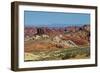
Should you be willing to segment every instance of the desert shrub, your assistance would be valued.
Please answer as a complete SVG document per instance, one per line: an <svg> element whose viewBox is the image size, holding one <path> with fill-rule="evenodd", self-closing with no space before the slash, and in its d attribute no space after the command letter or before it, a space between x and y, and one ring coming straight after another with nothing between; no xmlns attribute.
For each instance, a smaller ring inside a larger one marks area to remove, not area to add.
<svg viewBox="0 0 100 73"><path fill-rule="evenodd" d="M59 48L63 48L63 46L61 45L57 45L56 43L56 47Z"/></svg>

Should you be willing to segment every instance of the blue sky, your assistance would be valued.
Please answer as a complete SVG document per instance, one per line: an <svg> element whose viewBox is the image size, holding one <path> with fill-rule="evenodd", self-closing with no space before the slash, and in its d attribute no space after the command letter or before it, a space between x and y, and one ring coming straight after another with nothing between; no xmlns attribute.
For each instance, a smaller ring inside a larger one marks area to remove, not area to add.
<svg viewBox="0 0 100 73"><path fill-rule="evenodd" d="M75 25L78 26L79 25L90 24L90 14L76 13L70 13L56 12L50 12L36 11L24 11L24 25L27 26L38 26L36 27L41 26L43 26L56 27L56 26L59 27L71 26Z"/></svg>

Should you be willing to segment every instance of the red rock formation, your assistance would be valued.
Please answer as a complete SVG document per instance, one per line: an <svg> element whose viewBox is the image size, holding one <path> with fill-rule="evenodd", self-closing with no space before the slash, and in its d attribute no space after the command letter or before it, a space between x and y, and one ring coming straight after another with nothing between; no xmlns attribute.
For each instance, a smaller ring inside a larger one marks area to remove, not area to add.
<svg viewBox="0 0 100 73"><path fill-rule="evenodd" d="M57 35L62 35L64 36L60 38L63 40L70 40L79 45L83 45L88 43L89 41L90 43L90 25L85 25L81 26L75 26L63 27L59 28L53 27L54 28L49 27L51 28L47 27L37 27L39 28L35 27L25 27L24 34L25 32L25 37L28 36L40 35L45 34L51 36L49 37L59 36Z"/></svg>

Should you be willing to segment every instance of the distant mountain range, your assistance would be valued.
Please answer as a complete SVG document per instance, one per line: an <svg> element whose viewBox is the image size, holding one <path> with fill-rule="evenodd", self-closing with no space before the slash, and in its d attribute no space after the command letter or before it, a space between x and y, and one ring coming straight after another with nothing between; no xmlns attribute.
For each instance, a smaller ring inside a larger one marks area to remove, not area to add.
<svg viewBox="0 0 100 73"><path fill-rule="evenodd" d="M51 28L49 27L53 28L51 27L61 28L64 27L62 28L72 26L77 26L78 27L79 26L88 25L90 24L40 24L36 25L37 24L33 25L25 25L25 27L47 27Z"/></svg>

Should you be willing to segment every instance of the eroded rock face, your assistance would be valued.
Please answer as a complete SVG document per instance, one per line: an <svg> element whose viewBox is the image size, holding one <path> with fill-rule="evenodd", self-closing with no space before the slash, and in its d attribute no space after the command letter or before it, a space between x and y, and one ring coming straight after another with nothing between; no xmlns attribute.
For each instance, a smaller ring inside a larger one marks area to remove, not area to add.
<svg viewBox="0 0 100 73"><path fill-rule="evenodd" d="M90 32L90 25L85 25L81 28L83 28L83 30L85 30L89 32Z"/></svg>
<svg viewBox="0 0 100 73"><path fill-rule="evenodd" d="M32 36L37 34L38 35L47 34L45 35L53 36L54 34L54 36L67 33L70 32L68 33L72 32L70 33L80 31L85 31L90 32L90 25L84 25L82 26L75 26L61 27L58 28L54 27L49 27L51 28L47 27L25 27L24 32L26 37L27 36Z"/></svg>
<svg viewBox="0 0 100 73"><path fill-rule="evenodd" d="M79 27L78 25L77 27L75 26L61 28L57 28L53 27L55 28L43 27L38 27L40 28L32 27L31 28L27 27L25 29L25 51L32 51L36 50L34 51L38 50L36 51L41 50L46 50L51 49L49 50L54 49L63 48L76 47L82 45L86 45L90 43L90 25L86 25L82 26Z"/></svg>
<svg viewBox="0 0 100 73"><path fill-rule="evenodd" d="M24 30L24 37L31 36L35 35L37 33L37 29L34 27L25 27Z"/></svg>

